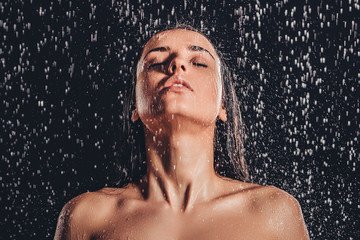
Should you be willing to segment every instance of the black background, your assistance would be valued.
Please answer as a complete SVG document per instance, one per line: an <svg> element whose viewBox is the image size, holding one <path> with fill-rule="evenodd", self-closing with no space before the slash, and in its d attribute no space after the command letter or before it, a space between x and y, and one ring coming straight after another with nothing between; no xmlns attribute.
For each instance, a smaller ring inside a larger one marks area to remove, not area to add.
<svg viewBox="0 0 360 240"><path fill-rule="evenodd" d="M86 191L94 191L106 186L114 186L117 176L114 162L119 161L117 152L123 113L123 93L129 82L141 45L151 34L150 30L159 25L184 20L198 28L205 28L238 78L237 90L243 116L247 129L246 157L250 165L252 182L274 185L290 193L299 200L312 239L355 239L359 234L359 186L357 174L359 170L359 55L359 1L250 1L183 1L174 5L157 1L66 1L62 0L38 1L1 0L0 5L0 37L1 151L0 170L1 200L1 239L53 239L58 215L63 205L72 198Z"/></svg>

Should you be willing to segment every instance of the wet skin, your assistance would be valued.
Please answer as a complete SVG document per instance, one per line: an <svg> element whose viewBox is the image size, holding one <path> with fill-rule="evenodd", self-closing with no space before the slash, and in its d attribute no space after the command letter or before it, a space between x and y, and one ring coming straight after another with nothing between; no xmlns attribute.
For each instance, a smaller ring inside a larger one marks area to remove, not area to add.
<svg viewBox="0 0 360 240"><path fill-rule="evenodd" d="M272 186L263 187L253 184L231 181L224 181L224 190L219 193L219 197L202 203L195 204L192 209L184 212L173 212L166 202L156 202L145 200L138 186L130 185L122 189L106 188L96 192L85 193L72 200L65 206L59 219L59 225L55 239L174 239L179 240L202 239L285 239L309 239L298 203L292 196Z"/></svg>
<svg viewBox="0 0 360 240"><path fill-rule="evenodd" d="M211 43L203 36L196 32L185 30L171 30L155 35L144 47L138 66L136 89L136 109L133 113L132 121L141 121L144 125L147 165L147 173L138 184L130 184L123 188L105 188L95 192L85 193L73 199L64 206L59 218L55 239L186 239L309 239L299 204L291 195L272 186L265 186L224 178L215 173L213 163L214 156L213 141L216 118L226 121L226 110L222 106L222 83L219 72L219 62L218 57Z"/></svg>

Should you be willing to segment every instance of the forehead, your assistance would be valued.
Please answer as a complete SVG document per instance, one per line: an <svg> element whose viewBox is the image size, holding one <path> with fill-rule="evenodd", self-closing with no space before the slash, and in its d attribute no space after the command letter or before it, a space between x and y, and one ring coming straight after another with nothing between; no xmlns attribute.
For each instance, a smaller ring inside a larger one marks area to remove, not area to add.
<svg viewBox="0 0 360 240"><path fill-rule="evenodd" d="M172 29L174 30L169 30L158 33L151 38L146 44L144 48L142 53L142 57L150 50L156 47L163 46L169 46L171 50L174 47L185 46L187 47L191 45L198 46L202 47L206 49L215 56L217 55L215 50L213 46L206 37L199 33L190 30L182 29Z"/></svg>

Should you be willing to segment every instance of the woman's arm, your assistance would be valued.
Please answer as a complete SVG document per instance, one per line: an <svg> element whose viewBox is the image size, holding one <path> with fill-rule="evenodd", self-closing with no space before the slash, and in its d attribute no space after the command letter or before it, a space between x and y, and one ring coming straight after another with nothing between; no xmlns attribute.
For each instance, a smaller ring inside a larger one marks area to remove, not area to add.
<svg viewBox="0 0 360 240"><path fill-rule="evenodd" d="M269 228L273 230L272 231L278 238L276 239L306 240L310 239L303 216L300 205L294 197L282 190L273 187L272 186L273 190L268 199L269 203L271 203L271 207L269 219L271 219Z"/></svg>
<svg viewBox="0 0 360 240"><path fill-rule="evenodd" d="M68 202L63 208L59 216L55 234L54 240L62 240L71 239L70 234L70 221L71 209Z"/></svg>
<svg viewBox="0 0 360 240"><path fill-rule="evenodd" d="M66 204L63 208L59 216L55 234L54 240L82 240L89 239L89 226L91 226L89 215L91 211L87 204L89 196L87 192L73 199Z"/></svg>

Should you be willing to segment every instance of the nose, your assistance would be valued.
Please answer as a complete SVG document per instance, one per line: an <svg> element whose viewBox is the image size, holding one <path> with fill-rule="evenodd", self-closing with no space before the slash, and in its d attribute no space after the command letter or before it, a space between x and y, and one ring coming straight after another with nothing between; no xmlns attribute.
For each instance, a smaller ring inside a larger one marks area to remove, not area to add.
<svg viewBox="0 0 360 240"><path fill-rule="evenodd" d="M186 62L182 59L178 57L174 57L174 58L170 63L168 69L168 73L172 75L173 74L177 73L186 72L187 70Z"/></svg>

